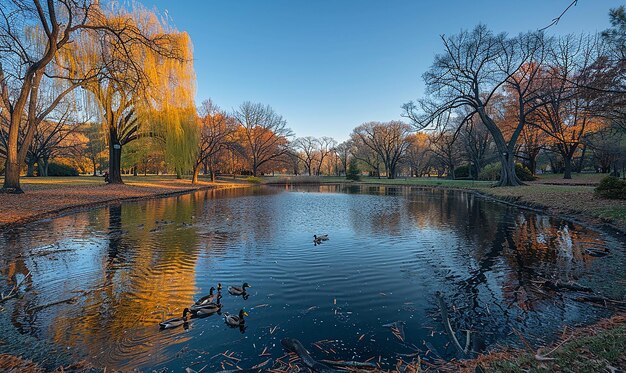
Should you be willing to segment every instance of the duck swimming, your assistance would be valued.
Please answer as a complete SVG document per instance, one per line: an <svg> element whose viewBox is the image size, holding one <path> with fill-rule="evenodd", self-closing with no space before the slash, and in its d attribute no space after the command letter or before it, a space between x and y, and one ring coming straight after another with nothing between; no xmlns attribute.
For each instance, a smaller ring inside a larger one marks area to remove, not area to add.
<svg viewBox="0 0 626 373"><path fill-rule="evenodd" d="M313 241L315 245L315 246L320 245L323 241L327 241L329 239L328 236L329 235L323 235L317 236L319 235L314 235L314 239Z"/></svg>
<svg viewBox="0 0 626 373"><path fill-rule="evenodd" d="M241 309L238 316L232 315L231 316L228 312L224 314L225 323L230 326L236 327L237 326L241 326L246 323L245 322L244 316L248 316L248 314L242 309Z"/></svg>
<svg viewBox="0 0 626 373"><path fill-rule="evenodd" d="M194 303L191 310L193 311L193 307L195 306L199 306L213 302L214 298L213 291L214 293L215 288L211 286L209 295L204 296Z"/></svg>
<svg viewBox="0 0 626 373"><path fill-rule="evenodd" d="M216 304L212 302L200 306L196 306L194 310L194 306L191 307L191 312L196 312L194 313L198 316L205 316L220 312L222 308L222 304L220 302L221 296L222 295L218 293L217 300Z"/></svg>
<svg viewBox="0 0 626 373"><path fill-rule="evenodd" d="M228 292L232 295L242 295L246 294L246 288L250 288L251 287L246 281L241 287L235 286L229 286L228 288Z"/></svg>
<svg viewBox="0 0 626 373"><path fill-rule="evenodd" d="M177 327L183 325L187 323L187 315L190 311L190 309L186 307L183 311L183 313L182 317L171 318L167 320L165 320L159 323L160 328L163 329L168 329Z"/></svg>

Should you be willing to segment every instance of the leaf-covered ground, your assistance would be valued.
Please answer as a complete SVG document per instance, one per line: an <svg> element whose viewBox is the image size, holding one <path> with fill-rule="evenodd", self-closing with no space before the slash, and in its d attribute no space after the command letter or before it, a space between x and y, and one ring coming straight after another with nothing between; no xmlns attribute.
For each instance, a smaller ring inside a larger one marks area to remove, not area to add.
<svg viewBox="0 0 626 373"><path fill-rule="evenodd" d="M190 180L178 180L173 177L153 176L124 178L125 185L106 185L101 177L85 177L68 177L22 178L22 187L26 193L17 195L13 194L0 194L0 227L7 224L17 223L44 217L50 214L72 208L100 204L119 200L137 198L146 198L199 189L214 187L226 187L234 184L223 182L213 184L202 180L196 185L192 185Z"/></svg>

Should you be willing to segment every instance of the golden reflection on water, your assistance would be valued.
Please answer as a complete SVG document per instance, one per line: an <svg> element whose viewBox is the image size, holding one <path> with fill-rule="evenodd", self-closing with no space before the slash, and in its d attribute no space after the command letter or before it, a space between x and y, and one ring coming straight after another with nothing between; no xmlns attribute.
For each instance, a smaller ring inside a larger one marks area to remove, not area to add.
<svg viewBox="0 0 626 373"><path fill-rule="evenodd" d="M37 234L5 233L2 239L8 253L0 263L0 275L10 287L31 272L32 277L23 282L30 289L11 311L12 323L24 333L42 334L60 345L76 347L97 365L107 365L120 369L159 364L172 358L172 345L183 344L191 338L183 329L159 334L156 330L162 311L177 316L192 303L200 288L196 283L198 276L210 271L206 263L227 255L228 243L236 242L250 250L239 260L253 260L264 255L260 242L280 243L279 228L289 226L302 231L302 212L293 210L312 206L280 206L271 200L241 208L238 204L206 203L217 198L254 197L257 190L210 191L136 203L128 203L49 220L39 224ZM503 306L520 310L520 318L528 317L527 312L539 310L555 297L537 289L537 282L555 278L574 282L593 265L595 258L583 254L586 247L604 245L599 232L580 229L569 223L508 207L486 208L487 201L471 194L445 190L417 191L411 188L375 186L346 187L323 185L313 191L325 193L348 192L400 197L368 199L366 208L343 195L334 202L339 205L322 208L346 209L345 218L356 238L374 237L393 242L381 250L392 249L396 239L411 234L416 245L428 241L430 246L416 251L415 263L402 264L407 271L433 271L432 276L441 279L453 296L474 303L467 316L486 306L478 294L485 289L505 301ZM450 247L436 247L439 236L454 237L444 242ZM292 191L310 192L311 188L287 187ZM67 301L63 307L46 306L58 301ZM439 267L445 267L450 273L438 274ZM329 210L328 219L336 218L334 210ZM73 243L66 240L65 235L74 237ZM46 298L49 293L59 298ZM202 256L207 262L200 266Z"/></svg>

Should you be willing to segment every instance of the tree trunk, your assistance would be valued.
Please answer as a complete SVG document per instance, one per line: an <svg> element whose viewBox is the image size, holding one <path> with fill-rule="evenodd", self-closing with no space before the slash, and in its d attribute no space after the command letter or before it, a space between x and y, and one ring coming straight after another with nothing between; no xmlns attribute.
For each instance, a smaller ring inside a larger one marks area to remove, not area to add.
<svg viewBox="0 0 626 373"><path fill-rule="evenodd" d="M570 155L566 155L568 156L564 156L564 179L572 179L572 160Z"/></svg>
<svg viewBox="0 0 626 373"><path fill-rule="evenodd" d="M390 166L388 172L387 178L390 179L395 179L395 168L394 166Z"/></svg>
<svg viewBox="0 0 626 373"><path fill-rule="evenodd" d="M121 160L122 146L118 142L116 137L114 133L110 133L109 152L109 184L123 184L121 173Z"/></svg>
<svg viewBox="0 0 626 373"><path fill-rule="evenodd" d="M501 165L501 171L498 186L518 186L524 184L520 182L515 173L514 153L515 139L512 138L508 145L502 133L495 123L486 113L484 107L480 107L478 111L481 120L491 134L499 156Z"/></svg>
<svg viewBox="0 0 626 373"><path fill-rule="evenodd" d="M20 166L18 161L17 163L17 151L12 151L11 149L7 149L7 158L5 164L5 176L2 191L3 193L19 194L23 193L20 184ZM13 157L12 153L15 153Z"/></svg>
<svg viewBox="0 0 626 373"><path fill-rule="evenodd" d="M216 177L214 167L212 160L210 163L209 170L211 177L211 182L215 182L216 181Z"/></svg>
<svg viewBox="0 0 626 373"><path fill-rule="evenodd" d="M27 160L27 172L26 176L29 177L34 177L34 171L35 159L32 157L28 157Z"/></svg>
<svg viewBox="0 0 626 373"><path fill-rule="evenodd" d="M500 179L498 186L518 186L522 184L517 177L515 170L515 163L513 159L513 154L507 151L508 152L500 153L501 168Z"/></svg>
<svg viewBox="0 0 626 373"><path fill-rule="evenodd" d="M43 173L41 176L49 177L49 158L48 156L44 156L42 159L43 165Z"/></svg>
<svg viewBox="0 0 626 373"><path fill-rule="evenodd" d="M584 166L584 161L586 153L586 148L587 148L586 144L583 144L582 147L582 153L579 161L577 167L576 171L577 173L581 173Z"/></svg>
<svg viewBox="0 0 626 373"><path fill-rule="evenodd" d="M529 167L532 174L533 175L537 174L536 173L536 169L537 165L536 156L530 156L529 161Z"/></svg>
<svg viewBox="0 0 626 373"><path fill-rule="evenodd" d="M198 176L200 171L200 168L201 164L196 164L194 167L192 179L192 184L197 184L198 180Z"/></svg>
<svg viewBox="0 0 626 373"><path fill-rule="evenodd" d="M175 168L176 174L176 179L182 179L182 175L181 170L177 167Z"/></svg>
<svg viewBox="0 0 626 373"><path fill-rule="evenodd" d="M92 159L93 173L94 178L96 175L97 177L97 169L96 160L94 159Z"/></svg>

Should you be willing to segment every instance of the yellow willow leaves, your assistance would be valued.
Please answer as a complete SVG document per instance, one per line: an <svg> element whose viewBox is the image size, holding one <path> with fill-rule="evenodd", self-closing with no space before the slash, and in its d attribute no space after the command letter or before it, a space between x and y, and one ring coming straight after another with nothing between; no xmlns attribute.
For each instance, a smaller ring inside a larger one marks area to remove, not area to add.
<svg viewBox="0 0 626 373"><path fill-rule="evenodd" d="M101 117L104 128L117 133L118 137L131 132L127 124L135 123L139 126L135 136L126 137L131 141L140 136L152 136L161 140L167 157L177 168L185 169L190 166L197 142L198 127L194 103L196 78L193 65L193 50L191 41L187 33L177 31L167 23L166 19L135 2L126 7L116 2L109 2L107 8L99 7L94 11L95 16L90 20L94 29L85 30L77 41L64 50L60 58L69 71L77 78L97 73L97 77L83 84L91 112ZM138 122L126 120L130 116Z"/></svg>

